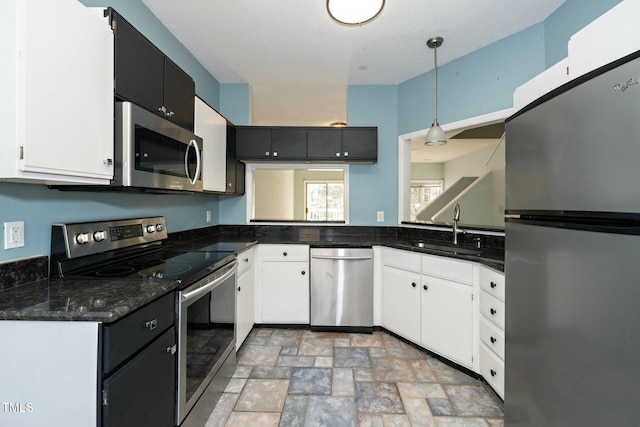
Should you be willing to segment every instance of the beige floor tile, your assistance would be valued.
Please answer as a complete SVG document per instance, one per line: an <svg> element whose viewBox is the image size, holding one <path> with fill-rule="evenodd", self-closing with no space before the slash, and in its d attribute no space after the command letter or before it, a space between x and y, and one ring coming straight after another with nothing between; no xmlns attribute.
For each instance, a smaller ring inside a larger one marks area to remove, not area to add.
<svg viewBox="0 0 640 427"><path fill-rule="evenodd" d="M314 367L321 368L331 368L333 365L333 357L330 357L320 356L315 358L315 360Z"/></svg>
<svg viewBox="0 0 640 427"><path fill-rule="evenodd" d="M237 365L266 366L274 366L278 358L280 351L280 347L256 346L252 345L243 346L239 353L239 357L237 361Z"/></svg>
<svg viewBox="0 0 640 427"><path fill-rule="evenodd" d="M358 427L384 427L382 415L374 414L360 413L358 416Z"/></svg>
<svg viewBox="0 0 640 427"><path fill-rule="evenodd" d="M407 398L403 400L404 407L412 427L435 427L435 422L425 398Z"/></svg>
<svg viewBox="0 0 640 427"><path fill-rule="evenodd" d="M411 424L407 415L385 414L382 415L383 427L411 427Z"/></svg>
<svg viewBox="0 0 640 427"><path fill-rule="evenodd" d="M280 417L280 413L257 413L233 412L224 427L278 427Z"/></svg>
<svg viewBox="0 0 640 427"><path fill-rule="evenodd" d="M395 381L405 381L409 382L417 380L412 368L410 361L407 359L389 358L372 358L375 375L375 380L384 382Z"/></svg>
<svg viewBox="0 0 640 427"><path fill-rule="evenodd" d="M447 396L444 390L440 384L434 383L403 382L397 382L397 387L402 398L446 398Z"/></svg>
<svg viewBox="0 0 640 427"><path fill-rule="evenodd" d="M303 338L300 343L298 351L298 356L323 356L328 357L333 356L333 347L334 339L307 339Z"/></svg>
<svg viewBox="0 0 640 427"><path fill-rule="evenodd" d="M248 379L246 384L235 406L234 411L249 412L281 412L285 402L290 381L286 380L252 379Z"/></svg>
<svg viewBox="0 0 640 427"><path fill-rule="evenodd" d="M485 420L481 418L450 417L434 417L437 427L487 427L489 426Z"/></svg>
<svg viewBox="0 0 640 427"><path fill-rule="evenodd" d="M384 347L384 345L381 333L377 332L372 333L374 334L350 334L350 345L353 347Z"/></svg>

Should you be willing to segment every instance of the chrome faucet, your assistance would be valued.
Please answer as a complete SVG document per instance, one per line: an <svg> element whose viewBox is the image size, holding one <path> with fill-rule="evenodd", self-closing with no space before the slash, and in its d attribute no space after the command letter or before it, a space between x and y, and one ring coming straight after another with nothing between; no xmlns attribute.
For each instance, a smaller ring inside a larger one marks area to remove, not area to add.
<svg viewBox="0 0 640 427"><path fill-rule="evenodd" d="M460 217L460 207L458 203L456 203L454 207L453 220L453 244L457 245L458 243L458 234L465 234L465 230L459 229L458 224Z"/></svg>

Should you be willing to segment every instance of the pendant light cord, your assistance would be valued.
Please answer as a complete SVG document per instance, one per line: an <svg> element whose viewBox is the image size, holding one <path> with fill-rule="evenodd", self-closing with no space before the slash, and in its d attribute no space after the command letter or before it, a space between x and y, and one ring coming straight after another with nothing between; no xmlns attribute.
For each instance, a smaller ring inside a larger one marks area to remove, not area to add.
<svg viewBox="0 0 640 427"><path fill-rule="evenodd" d="M434 47L434 123L438 124L437 119L437 47L438 46Z"/></svg>

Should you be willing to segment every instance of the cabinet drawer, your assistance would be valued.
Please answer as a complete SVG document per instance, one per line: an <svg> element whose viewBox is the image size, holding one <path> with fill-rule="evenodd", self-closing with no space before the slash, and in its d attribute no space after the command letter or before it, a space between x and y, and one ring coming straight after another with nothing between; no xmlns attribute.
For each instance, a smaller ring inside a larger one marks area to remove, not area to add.
<svg viewBox="0 0 640 427"><path fill-rule="evenodd" d="M480 313L503 329L505 328L505 303L494 296L483 290L480 291Z"/></svg>
<svg viewBox="0 0 640 427"><path fill-rule="evenodd" d="M504 400L504 363L497 358L484 344L480 344L480 349L479 353L480 361L480 373L502 399Z"/></svg>
<svg viewBox="0 0 640 427"><path fill-rule="evenodd" d="M428 275L440 277L466 283L472 283L473 279L473 267L471 263L438 256L422 255L422 273Z"/></svg>
<svg viewBox="0 0 640 427"><path fill-rule="evenodd" d="M254 248L252 247L237 254L238 266L238 276L252 268L254 264Z"/></svg>
<svg viewBox="0 0 640 427"><path fill-rule="evenodd" d="M480 284L481 288L485 290L491 294L503 300L505 299L505 280L504 275L492 270L485 267L480 267Z"/></svg>
<svg viewBox="0 0 640 427"><path fill-rule="evenodd" d="M384 265L398 268L409 271L420 272L421 260L421 255L413 252L391 249L383 249L383 263Z"/></svg>
<svg viewBox="0 0 640 427"><path fill-rule="evenodd" d="M175 300L175 293L170 293L147 305L118 321L103 328L103 340L104 346L103 369L106 374L127 359L137 351L168 328L174 324Z"/></svg>
<svg viewBox="0 0 640 427"><path fill-rule="evenodd" d="M262 247L262 257L263 261L308 261L309 257L309 245L292 245L264 244Z"/></svg>
<svg viewBox="0 0 640 427"><path fill-rule="evenodd" d="M481 341L499 357L504 362L505 344L505 340L504 331L499 328L494 324L482 317L480 319L480 325L479 329Z"/></svg>

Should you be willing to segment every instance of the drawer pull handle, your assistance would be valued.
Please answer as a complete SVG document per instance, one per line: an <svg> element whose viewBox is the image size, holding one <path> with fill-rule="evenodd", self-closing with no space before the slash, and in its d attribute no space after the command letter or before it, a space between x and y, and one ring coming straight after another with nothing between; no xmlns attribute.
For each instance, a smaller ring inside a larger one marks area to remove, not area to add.
<svg viewBox="0 0 640 427"><path fill-rule="evenodd" d="M286 252L287 251L283 252L283 256L285 256L285 257L289 254Z"/></svg>
<svg viewBox="0 0 640 427"><path fill-rule="evenodd" d="M494 288L498 285L494 282L490 282L490 287L492 288Z"/></svg>
<svg viewBox="0 0 640 427"><path fill-rule="evenodd" d="M156 329L158 321L156 320L158 319L152 319L154 320L146 321L144 326L150 330L152 330Z"/></svg>
<svg viewBox="0 0 640 427"><path fill-rule="evenodd" d="M412 282L411 284L414 289L417 285L415 282Z"/></svg>
<svg viewBox="0 0 640 427"><path fill-rule="evenodd" d="M494 309L492 308L491 307L490 312L493 316L494 315L498 312Z"/></svg>
<svg viewBox="0 0 640 427"><path fill-rule="evenodd" d="M176 353L177 349L177 345L175 344L171 346L166 348L166 352L170 354L170 355L174 355Z"/></svg>
<svg viewBox="0 0 640 427"><path fill-rule="evenodd" d="M491 369L490 372L491 376L494 377L498 374L497 373L495 370Z"/></svg>
<svg viewBox="0 0 640 427"><path fill-rule="evenodd" d="M241 291L241 287L239 285L237 289L238 291L239 293Z"/></svg>
<svg viewBox="0 0 640 427"><path fill-rule="evenodd" d="M423 285L423 288L426 292L428 290L428 286L427 285Z"/></svg>
<svg viewBox="0 0 640 427"><path fill-rule="evenodd" d="M491 343L496 343L497 340L492 336L490 338Z"/></svg>
<svg viewBox="0 0 640 427"><path fill-rule="evenodd" d="M244 261L246 263L250 262L249 261L249 258L244 258L243 262Z"/></svg>
<svg viewBox="0 0 640 427"><path fill-rule="evenodd" d="M301 274L304 275L307 273L304 271L302 271Z"/></svg>

